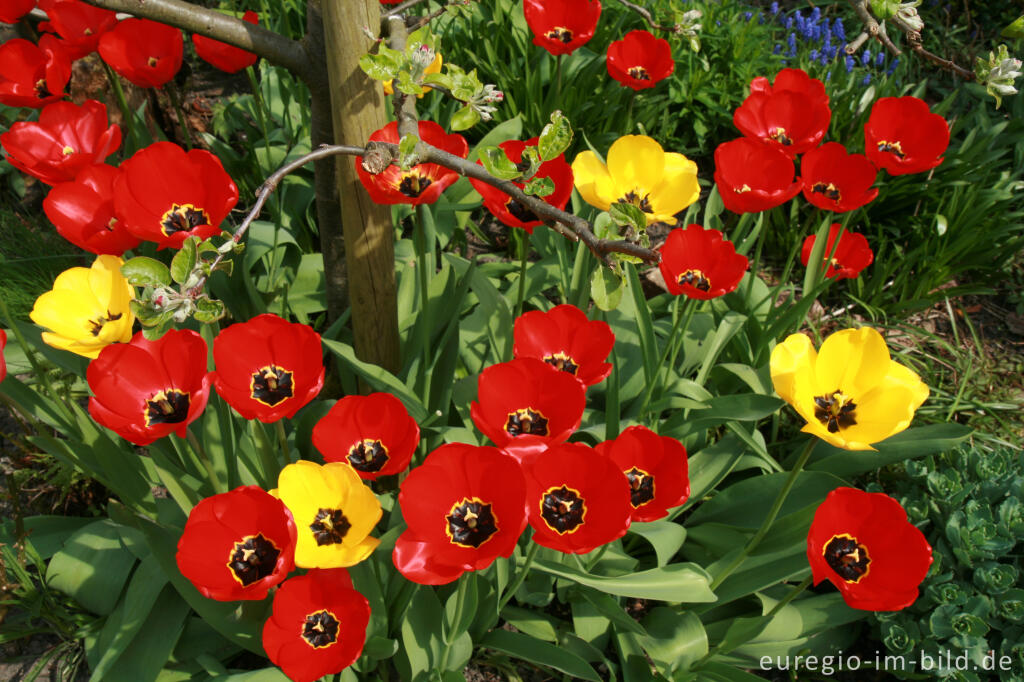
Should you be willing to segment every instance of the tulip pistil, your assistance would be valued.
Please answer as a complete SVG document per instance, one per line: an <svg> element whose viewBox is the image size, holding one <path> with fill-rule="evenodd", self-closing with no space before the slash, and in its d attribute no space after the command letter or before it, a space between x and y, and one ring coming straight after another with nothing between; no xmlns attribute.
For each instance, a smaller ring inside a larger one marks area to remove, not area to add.
<svg viewBox="0 0 1024 682"><path fill-rule="evenodd" d="M248 586L260 580L273 573L281 550L270 540L266 538L261 534L245 536L241 541L234 543L227 565L233 577L243 586Z"/></svg>
<svg viewBox="0 0 1024 682"><path fill-rule="evenodd" d="M541 504L541 516L548 527L561 535L574 531L583 523L586 512L586 506L584 500L579 491L563 486L549 488L542 497Z"/></svg>
<svg viewBox="0 0 1024 682"><path fill-rule="evenodd" d="M492 509L492 505L475 497L471 499L464 498L453 506L445 518L447 522L446 531L450 541L454 544L466 547L478 548L490 539L498 530L497 520Z"/></svg>
<svg viewBox="0 0 1024 682"><path fill-rule="evenodd" d="M853 583L857 583L869 573L871 560L866 547L858 542L856 538L847 534L839 534L833 536L825 545L823 552L826 562L843 580Z"/></svg>
<svg viewBox="0 0 1024 682"><path fill-rule="evenodd" d="M564 371L576 376L578 372L578 365L570 356L561 351L547 356L543 358L545 362L551 365L557 370Z"/></svg>
<svg viewBox="0 0 1024 682"><path fill-rule="evenodd" d="M188 203L179 205L175 203L161 218L161 231L164 235L169 237L178 232L189 232L200 226L211 224L208 216L204 210Z"/></svg>
<svg viewBox="0 0 1024 682"><path fill-rule="evenodd" d="M624 196L617 200L617 203L622 203L631 204L637 207L642 211L646 213L653 213L653 209L650 202L648 193L641 196L637 191L629 190Z"/></svg>
<svg viewBox="0 0 1024 682"><path fill-rule="evenodd" d="M293 373L274 365L269 365L261 368L252 374L250 384L250 397L255 400L265 405L272 407L293 396Z"/></svg>
<svg viewBox="0 0 1024 682"><path fill-rule="evenodd" d="M173 389L167 389L159 392L146 401L144 416L147 427L155 424L180 423L187 418L190 405L189 393Z"/></svg>
<svg viewBox="0 0 1024 682"><path fill-rule="evenodd" d="M645 471L634 466L629 470L624 472L630 484L631 504L635 509L653 500L655 495L655 483L653 475Z"/></svg>
<svg viewBox="0 0 1024 682"><path fill-rule="evenodd" d="M326 610L320 610L306 616L303 626L302 635L303 639L314 649L324 648L333 644L337 641L340 621L332 613Z"/></svg>
<svg viewBox="0 0 1024 682"><path fill-rule="evenodd" d="M823 194L827 198L834 201L838 204L841 200L841 191L832 183L817 182L811 188L812 192Z"/></svg>
<svg viewBox="0 0 1024 682"><path fill-rule="evenodd" d="M856 424L855 415L856 404L848 397L838 390L833 393L815 397L815 415L823 425L826 425L829 433L837 433L840 428L846 428Z"/></svg>
<svg viewBox="0 0 1024 682"><path fill-rule="evenodd" d="M35 84L34 88L37 96L40 99L44 99L51 96L52 93L49 90L45 79L39 79Z"/></svg>
<svg viewBox="0 0 1024 682"><path fill-rule="evenodd" d="M627 72L629 76L635 79L645 81L650 81L651 77L646 69L642 66L637 65L629 68Z"/></svg>
<svg viewBox="0 0 1024 682"><path fill-rule="evenodd" d="M768 139L765 141L773 140L785 146L789 146L793 144L792 139L787 136L784 128L780 127L775 127L768 130Z"/></svg>
<svg viewBox="0 0 1024 682"><path fill-rule="evenodd" d="M107 317L101 316L94 320L89 320L88 323L90 327L89 331L93 337L98 337L104 325L109 322L115 321L121 318L123 314L122 313L112 314L107 310Z"/></svg>
<svg viewBox="0 0 1024 682"><path fill-rule="evenodd" d="M540 412L528 407L519 409L508 414L505 427L506 432L511 436L530 435L549 436L548 419Z"/></svg>
<svg viewBox="0 0 1024 682"><path fill-rule="evenodd" d="M340 509L331 509L319 508L313 522L309 527L313 534L318 546L340 544L352 526Z"/></svg>
<svg viewBox="0 0 1024 682"><path fill-rule="evenodd" d="M902 150L900 141L891 141L880 140L878 143L878 152L890 152L896 155L901 160L905 158L905 154Z"/></svg>
<svg viewBox="0 0 1024 682"><path fill-rule="evenodd" d="M705 293L711 291L711 284L709 279L700 269L688 269L679 275L677 281L680 286L688 284Z"/></svg>
<svg viewBox="0 0 1024 682"><path fill-rule="evenodd" d="M390 458L387 447L379 440L369 439L364 439L351 447L348 452L347 458L350 465L357 470L368 473L373 473L381 470Z"/></svg>
<svg viewBox="0 0 1024 682"><path fill-rule="evenodd" d="M574 35L573 31L567 28L556 26L545 33L545 37L552 40L557 40L565 44L572 42Z"/></svg>
<svg viewBox="0 0 1024 682"><path fill-rule="evenodd" d="M411 198L419 197L432 183L432 180L417 173L404 174L398 186L398 190L404 195Z"/></svg>

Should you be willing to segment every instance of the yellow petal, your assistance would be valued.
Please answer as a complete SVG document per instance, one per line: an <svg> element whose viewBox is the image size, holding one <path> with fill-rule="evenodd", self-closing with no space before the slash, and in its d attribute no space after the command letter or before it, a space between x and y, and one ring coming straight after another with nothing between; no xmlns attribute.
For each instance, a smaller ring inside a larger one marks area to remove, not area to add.
<svg viewBox="0 0 1024 682"><path fill-rule="evenodd" d="M613 183L613 190L616 194L615 199L619 199L632 190L643 196L653 191L662 181L665 165L665 152L659 143L647 136L627 135L618 139L612 144L607 156L607 167Z"/></svg>
<svg viewBox="0 0 1024 682"><path fill-rule="evenodd" d="M825 425L821 424L816 418L812 418L801 430L806 433L816 436L834 446L840 448L848 450L875 450L870 444L863 442L851 440L843 433L844 429L834 434L829 432Z"/></svg>
<svg viewBox="0 0 1024 682"><path fill-rule="evenodd" d="M912 402L914 411L919 408L928 397L930 393L929 388L914 371L905 366L894 361L893 360L890 364L888 373L886 377L886 381L899 383L907 387L912 392Z"/></svg>
<svg viewBox="0 0 1024 682"><path fill-rule="evenodd" d="M86 341L92 339L90 320L96 319L106 313L92 297L64 289L45 292L37 299L29 316L32 321L51 330L58 336L65 337L72 341L77 340Z"/></svg>
<svg viewBox="0 0 1024 682"><path fill-rule="evenodd" d="M612 201L619 198L613 194L612 181L607 168L592 151L584 151L577 156L571 166L573 172L575 186L584 200L589 204L601 210L608 210Z"/></svg>
<svg viewBox="0 0 1024 682"><path fill-rule="evenodd" d="M679 153L666 153L664 172L660 183L652 189L649 198L655 216L649 222L660 219L675 225L674 214L688 207L699 198L700 188L697 179L697 167L695 163Z"/></svg>
<svg viewBox="0 0 1024 682"><path fill-rule="evenodd" d="M810 338L804 334L792 334L774 348L770 357L770 373L776 393L784 400L794 406L809 399L813 400L813 369L817 357L817 353ZM804 394L798 397L798 393Z"/></svg>
<svg viewBox="0 0 1024 682"><path fill-rule="evenodd" d="M855 400L881 383L888 372L891 361L889 351L881 334L869 327L837 331L826 338L822 345L815 366L817 396L841 391Z"/></svg>

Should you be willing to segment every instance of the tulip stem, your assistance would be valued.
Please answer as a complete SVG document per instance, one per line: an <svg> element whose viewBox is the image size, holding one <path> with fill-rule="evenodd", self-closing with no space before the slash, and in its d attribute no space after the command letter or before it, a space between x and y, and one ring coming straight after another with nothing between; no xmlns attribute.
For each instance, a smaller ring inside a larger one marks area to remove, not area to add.
<svg viewBox="0 0 1024 682"><path fill-rule="evenodd" d="M531 541L531 545L523 563L517 572L515 577L512 582L508 585L504 594L499 601L497 610L499 614L504 607L509 601L524 581L528 574L531 566L540 547L535 541Z"/></svg>
<svg viewBox="0 0 1024 682"><path fill-rule="evenodd" d="M186 429L186 435L187 439L192 449L199 458L209 477L210 482L218 493L227 491L227 487L226 483L222 483L214 468L211 460L201 443L191 429Z"/></svg>
<svg viewBox="0 0 1024 682"><path fill-rule="evenodd" d="M426 240L426 220L423 212L430 210L423 204L416 206L413 223L414 243L418 258L417 268L420 293L420 309L417 316L417 329L420 337L421 361L419 371L424 387L423 400L425 405L429 404L430 394L430 325L428 313L429 299L429 276L428 269L433 262L434 255L433 248L428 256Z"/></svg>
<svg viewBox="0 0 1024 682"><path fill-rule="evenodd" d="M563 55L559 54L556 58L556 104L561 103L562 83L562 61Z"/></svg>
<svg viewBox="0 0 1024 682"><path fill-rule="evenodd" d="M632 90L627 108L626 117L626 124L625 128L626 134L633 134L633 129L634 125L633 120L633 113L634 105L637 94L637 90Z"/></svg>
<svg viewBox="0 0 1024 682"><path fill-rule="evenodd" d="M259 442L258 450L261 466L263 470L263 481L267 488L273 487L281 467L279 460L274 454L270 445L270 440L264 424L255 420L250 420L250 426L256 437Z"/></svg>
<svg viewBox="0 0 1024 682"><path fill-rule="evenodd" d="M265 108L266 106L261 94L260 87L255 75L255 71L253 66L248 66L246 72L253 92L254 104L254 108L261 131L263 135L264 146L267 153L267 159L268 165L272 160L267 121L269 117L269 113Z"/></svg>
<svg viewBox="0 0 1024 682"><path fill-rule="evenodd" d="M815 437L808 441L769 511L757 532L750 540L739 555L720 573L716 576L710 586L713 591L728 577L736 570L761 542L768 533L779 513L783 504L791 491L799 474L807 463L814 448L818 441Z"/></svg>
<svg viewBox="0 0 1024 682"><path fill-rule="evenodd" d="M458 580L456 596L456 604L454 617L450 624L455 625L461 624L465 602L465 598L468 581L468 577L464 573ZM449 656L451 651L452 643L460 633L446 631L444 638L446 642L441 656L439 669L446 670Z"/></svg>
<svg viewBox="0 0 1024 682"><path fill-rule="evenodd" d="M284 461L290 463L291 459L290 450L288 445L287 436L283 424L283 420L279 419L274 424Z"/></svg>
<svg viewBox="0 0 1024 682"><path fill-rule="evenodd" d="M133 147L133 153L142 147L135 125L134 115L128 103L119 77L107 63L101 60L116 98L124 120L124 123L127 128L128 135Z"/></svg>
<svg viewBox="0 0 1024 682"><path fill-rule="evenodd" d="M177 87L172 80L166 84L166 91L177 113L184 145L186 149L190 151L192 147L191 137L185 112L182 99L179 95Z"/></svg>
<svg viewBox="0 0 1024 682"><path fill-rule="evenodd" d="M525 280L528 262L529 246L530 234L524 231L520 235L518 229L515 233L518 239L520 263L517 302L516 304L514 318L518 318L522 312L525 295Z"/></svg>
<svg viewBox="0 0 1024 682"><path fill-rule="evenodd" d="M662 367L666 367L666 381L675 362L681 342L677 343L676 339L685 335L696 308L696 300L687 298L684 311L680 312L681 301L684 296L680 294L675 301L675 321L672 329L667 338L656 368L656 374L653 381L647 384L638 414L638 418L642 420L653 395L655 386ZM670 356L671 351L671 360L665 365Z"/></svg>

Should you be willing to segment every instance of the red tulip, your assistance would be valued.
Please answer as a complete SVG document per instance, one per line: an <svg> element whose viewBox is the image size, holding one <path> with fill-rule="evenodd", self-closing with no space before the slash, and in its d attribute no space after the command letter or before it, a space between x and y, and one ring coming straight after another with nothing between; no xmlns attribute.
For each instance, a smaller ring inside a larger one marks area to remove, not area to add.
<svg viewBox="0 0 1024 682"><path fill-rule="evenodd" d="M543 48L553 55L570 54L592 38L601 12L601 0L524 0L524 13L526 21L534 36L533 43Z"/></svg>
<svg viewBox="0 0 1024 682"><path fill-rule="evenodd" d="M622 39L611 43L608 48L606 63L609 75L624 86L637 90L651 88L674 72L674 63L670 46L667 40L657 38L646 30L632 30Z"/></svg>
<svg viewBox="0 0 1024 682"><path fill-rule="evenodd" d="M722 232L712 229L704 229L699 225L691 224L686 229L678 228L672 230L660 250L662 257L659 266L669 292L675 295L683 294L690 298L709 300L733 291L737 287L748 267L748 258L736 253L734 245L723 238Z"/></svg>
<svg viewBox="0 0 1024 682"><path fill-rule="evenodd" d="M274 595L272 614L263 627L262 642L268 658L294 682L313 682L324 676L338 673L356 661L363 648L371 612L368 600L353 588L351 579L344 568L314 569L304 575L293 577L284 582Z"/></svg>
<svg viewBox="0 0 1024 682"><path fill-rule="evenodd" d="M198 56L218 69L230 73L235 73L255 64L259 57L255 54L213 39L193 33L192 39ZM256 12L250 10L245 12L242 18L244 21L254 25L258 24L258 16Z"/></svg>
<svg viewBox="0 0 1024 682"><path fill-rule="evenodd" d="M101 57L117 73L139 87L159 87L170 81L178 71L182 63L183 51L183 41L181 31L171 26L144 19L131 18L122 21L101 37L98 48Z"/></svg>
<svg viewBox="0 0 1024 682"><path fill-rule="evenodd" d="M40 38L38 45L23 39L12 39L0 45L0 103L13 107L27 107L38 108L64 98L64 89L70 79L71 68L68 56L55 36L45 35Z"/></svg>
<svg viewBox="0 0 1024 682"><path fill-rule="evenodd" d="M375 480L380 476L398 474L407 468L420 439L419 427L398 398L386 393L374 393L367 396L351 395L340 399L313 428L312 439L314 445L327 462L345 462L351 465L363 480Z"/></svg>
<svg viewBox="0 0 1024 682"><path fill-rule="evenodd" d="M515 320L513 353L516 358L536 358L574 376L587 387L605 380L614 367L605 361L612 349L615 339L609 325L602 321L590 321L582 311L574 306L563 303L546 312L532 311L523 314Z"/></svg>
<svg viewBox="0 0 1024 682"><path fill-rule="evenodd" d="M521 460L534 455L553 444L564 442L579 427L584 409L585 397L583 384L566 372L556 371L542 361L532 358L519 358L511 361L490 366L481 373L478 380L478 401L471 403L471 417L475 425L499 447Z"/></svg>
<svg viewBox="0 0 1024 682"><path fill-rule="evenodd" d="M281 501L255 486L244 486L201 500L191 511L177 547L176 562L180 571L205 597L221 601L263 600L271 588L284 580L294 568L294 549L296 541L296 528L292 518Z"/></svg>
<svg viewBox="0 0 1024 682"><path fill-rule="evenodd" d="M395 566L407 579L422 584L444 584L452 582L465 572L485 569L499 556L510 557L527 522L525 510L526 486L520 466L514 459L494 448L455 443L443 445L428 456L422 465L415 468L401 486L399 501L408 529L397 539L393 555Z"/></svg>
<svg viewBox="0 0 1024 682"><path fill-rule="evenodd" d="M217 393L243 417L270 423L286 417L290 418L318 394L323 384L325 371L323 364L320 336L310 326L289 322L273 314L262 314L245 322L231 325L215 336L213 351L216 369L212 377Z"/></svg>
<svg viewBox="0 0 1024 682"><path fill-rule="evenodd" d="M526 470L526 503L530 524L534 529L533 539L537 544L566 553L584 554L625 534L630 524L631 511L629 482L615 462L604 455L581 443L565 443L551 447L528 463Z"/></svg>
<svg viewBox="0 0 1024 682"><path fill-rule="evenodd" d="M96 254L121 255L126 251L138 247L141 242L127 231L123 223L114 216L113 186L121 171L106 164L90 165L80 172L73 181L56 184L43 201L44 211L61 236L82 249Z"/></svg>
<svg viewBox="0 0 1024 682"><path fill-rule="evenodd" d="M409 204L414 205L434 203L443 191L459 178L458 172L433 163L417 164L406 172L396 165L390 165L381 173L372 175L363 168L361 159L357 156L354 161L358 176L373 201L379 204ZM457 134L446 135L442 127L431 121L419 121L418 135L422 141L464 158L468 155L468 145L464 137ZM400 141L396 122L392 122L370 135L369 140L396 143Z"/></svg>
<svg viewBox="0 0 1024 682"><path fill-rule="evenodd" d="M932 550L921 531L908 522L905 510L896 500L882 493L867 493L853 488L841 487L832 491L816 511L807 539L807 554L815 584L827 579L838 588L846 604L852 608L875 611L896 611L912 605L918 595L918 589L932 562Z"/></svg>
<svg viewBox="0 0 1024 682"><path fill-rule="evenodd" d="M873 106L869 119L864 128L866 156L878 167L886 169L892 176L922 172L938 166L943 160L942 156L949 144L949 126L941 115L931 113L927 104L915 96L880 98Z"/></svg>
<svg viewBox="0 0 1024 682"><path fill-rule="evenodd" d="M829 142L807 153L801 161L802 188L803 196L812 204L820 208L838 213L847 212L864 206L877 196L879 190L870 188L877 176L877 169L865 156L858 154L848 154L844 146L835 142Z"/></svg>
<svg viewBox="0 0 1024 682"><path fill-rule="evenodd" d="M0 383L6 378L7 372L7 368L5 359L3 355L3 352L6 346L7 340L6 332L0 329Z"/></svg>
<svg viewBox="0 0 1024 682"><path fill-rule="evenodd" d="M793 198L802 189L802 181L798 178L794 179L795 169L792 160L779 150L745 137L720 144L714 152L715 168L714 178L725 207L736 213L760 212L780 205Z"/></svg>
<svg viewBox="0 0 1024 682"><path fill-rule="evenodd" d="M0 6L0 23L11 24L17 23L24 15L28 13L34 8L36 4L35 0L5 0Z"/></svg>
<svg viewBox="0 0 1024 682"><path fill-rule="evenodd" d="M100 38L118 23L115 12L90 5L79 0L56 2L46 8L49 23L48 30L52 29L63 39L61 43L72 60L81 58L97 50Z"/></svg>
<svg viewBox="0 0 1024 682"><path fill-rule="evenodd" d="M840 223L833 223L830 227L827 242L823 256L824 262L828 263L826 277L840 279L858 277L861 271L873 262L873 253L864 235L846 231L840 236L838 245L833 254L833 249L840 227ZM801 252L801 261L805 267L808 263L815 243L816 235L810 235L804 241ZM828 259L831 252L832 258Z"/></svg>
<svg viewBox="0 0 1024 682"><path fill-rule="evenodd" d="M0 143L8 154L10 163L24 172L50 185L74 180L78 173L89 166L101 163L121 145L121 131L117 125L109 125L105 105L95 100L87 100L80 107L68 101L55 102L46 106L41 112L38 122L18 122L13 124L8 132L0 135Z"/></svg>
<svg viewBox="0 0 1024 682"><path fill-rule="evenodd" d="M114 184L115 213L124 220L129 231L140 239L156 242L161 247L179 247L190 235L205 239L220 233L220 224L237 202L238 189L215 155L203 150L186 151L171 142L157 142L139 151L121 165L122 174Z"/></svg>
<svg viewBox="0 0 1024 682"><path fill-rule="evenodd" d="M190 330L171 330L155 341L148 341L138 331L128 343L116 343L105 347L87 367L87 382L94 395L89 399L88 412L97 422L137 445L146 445L173 432L184 439L188 425L200 416L208 400L210 377L206 370L207 346L199 334Z"/></svg>
<svg viewBox="0 0 1024 682"><path fill-rule="evenodd" d="M751 85L751 93L734 113L734 124L747 137L764 142L783 151L790 159L819 145L829 126L831 115L829 100L821 81L810 77L801 69L784 69L777 75L774 85L770 85L765 77L755 78Z"/></svg>
<svg viewBox="0 0 1024 682"><path fill-rule="evenodd" d="M505 225L524 229L532 234L533 228L542 225L543 221L530 210L508 195L488 184L470 177L469 182L483 198L484 206ZM542 198L545 202L559 209L564 209L571 197L573 185L573 174L570 166L561 154L556 158L543 162L536 173L536 177L551 179L554 184L554 192ZM507 155L510 161L518 165L521 161L524 149L529 146L536 146L539 138L535 137L527 141L509 140L498 145ZM514 182L521 189L525 185L521 182Z"/></svg>
<svg viewBox="0 0 1024 682"><path fill-rule="evenodd" d="M668 509L683 504L689 496L690 491L686 450L678 440L657 434L645 427L640 425L627 428L615 440L599 443L595 448L597 452L610 458L625 475L630 485L631 520L643 522L656 520L667 516Z"/></svg>

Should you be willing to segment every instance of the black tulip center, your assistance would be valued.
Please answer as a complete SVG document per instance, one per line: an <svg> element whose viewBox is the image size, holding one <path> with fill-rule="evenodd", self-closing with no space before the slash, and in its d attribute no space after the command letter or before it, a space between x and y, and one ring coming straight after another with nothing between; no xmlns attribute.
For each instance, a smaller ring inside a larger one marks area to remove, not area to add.
<svg viewBox="0 0 1024 682"><path fill-rule="evenodd" d="M293 397L293 373L274 365L268 365L253 373L250 384L251 390L251 397L255 400L271 407L275 406L286 399Z"/></svg>
<svg viewBox="0 0 1024 682"><path fill-rule="evenodd" d="M310 646L316 649L329 646L337 641L340 622L328 610L321 610L307 615L303 624L302 637Z"/></svg>
<svg viewBox="0 0 1024 682"><path fill-rule="evenodd" d="M176 389L167 389L157 393L146 401L144 412L147 427L157 424L174 424L183 422L188 416L190 401L189 393L180 391Z"/></svg>
<svg viewBox="0 0 1024 682"><path fill-rule="evenodd" d="M204 210L193 205L194 204L172 204L172 208L167 211L161 218L161 231L167 237L179 232L189 232L198 227L211 224L209 218Z"/></svg>
<svg viewBox="0 0 1024 682"><path fill-rule="evenodd" d="M497 521L493 513L491 504L483 502L477 498L470 500L463 497L462 501L453 506L446 518L447 524L446 532L453 543L466 547L478 548L493 536L498 530Z"/></svg>
<svg viewBox="0 0 1024 682"><path fill-rule="evenodd" d="M254 536L246 536L241 541L234 544L229 560L228 566L235 578L244 586L248 586L272 574L281 551L273 542L267 539L261 533Z"/></svg>
<svg viewBox="0 0 1024 682"><path fill-rule="evenodd" d="M352 526L340 509L334 509L320 508L309 528L312 532L318 546L340 544Z"/></svg>
<svg viewBox="0 0 1024 682"><path fill-rule="evenodd" d="M388 450L380 440L364 439L350 448L347 457L349 464L357 470L369 473L379 472L385 465L389 459Z"/></svg>
<svg viewBox="0 0 1024 682"><path fill-rule="evenodd" d="M828 565L842 578L848 582L857 582L867 574L869 570L870 559L866 547L858 542L856 538L845 534L834 536L826 545L824 549L824 557Z"/></svg>
<svg viewBox="0 0 1024 682"><path fill-rule="evenodd" d="M655 495L654 480L654 476L636 466L625 472L630 485L631 504L635 509L653 500Z"/></svg>
<svg viewBox="0 0 1024 682"><path fill-rule="evenodd" d="M561 535L575 531L583 523L586 510L585 502L579 492L562 484L561 488L552 487L543 495L541 506L541 516L549 527Z"/></svg>

